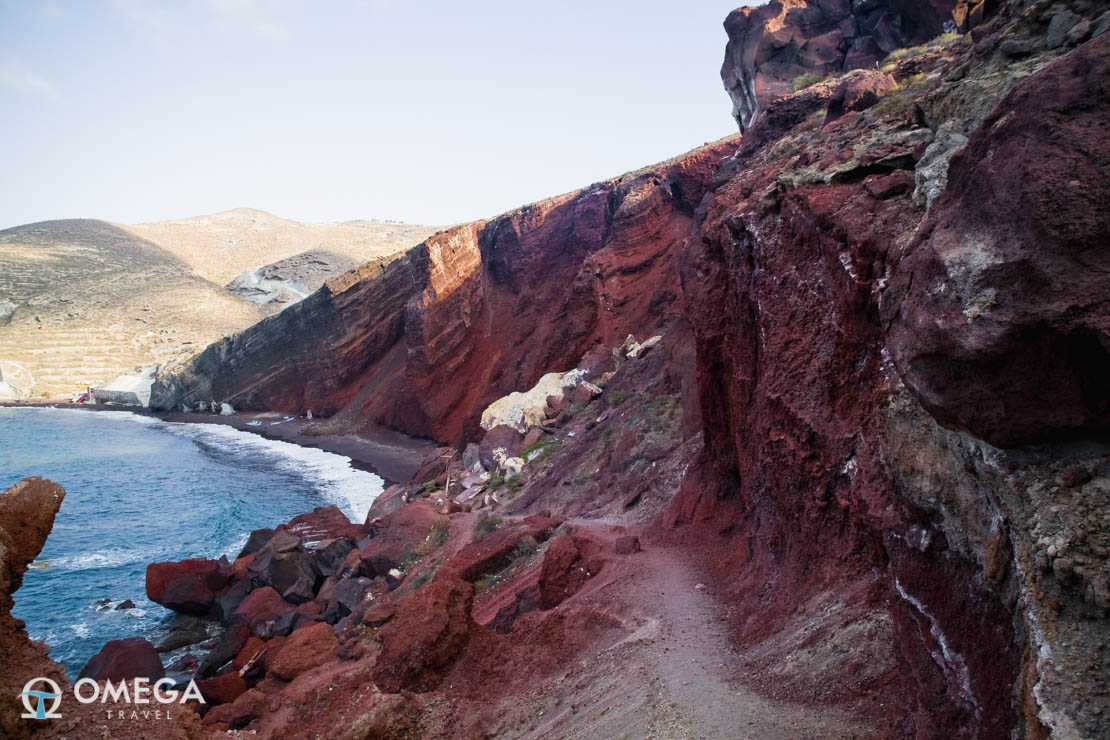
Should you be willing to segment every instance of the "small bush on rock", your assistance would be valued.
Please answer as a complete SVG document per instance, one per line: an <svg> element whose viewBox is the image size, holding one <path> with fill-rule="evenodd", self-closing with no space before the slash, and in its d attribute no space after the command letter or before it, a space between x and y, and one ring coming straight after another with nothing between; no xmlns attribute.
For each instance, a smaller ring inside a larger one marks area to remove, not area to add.
<svg viewBox="0 0 1110 740"><path fill-rule="evenodd" d="M813 72L807 72L794 78L793 83L793 87L796 92L802 90L822 81L823 77Z"/></svg>
<svg viewBox="0 0 1110 740"><path fill-rule="evenodd" d="M503 521L499 515L493 514L484 514L475 525L473 532L474 539L478 539L496 530L502 525Z"/></svg>

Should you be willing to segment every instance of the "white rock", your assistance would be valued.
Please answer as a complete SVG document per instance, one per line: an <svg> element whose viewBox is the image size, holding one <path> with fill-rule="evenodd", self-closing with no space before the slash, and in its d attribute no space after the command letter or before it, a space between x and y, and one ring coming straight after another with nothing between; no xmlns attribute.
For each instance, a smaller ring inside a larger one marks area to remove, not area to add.
<svg viewBox="0 0 1110 740"><path fill-rule="evenodd" d="M234 415L235 411L232 405L227 403L221 403L220 411L220 415L225 416Z"/></svg>
<svg viewBox="0 0 1110 740"><path fill-rule="evenodd" d="M522 473L526 462L521 457L512 457L505 460L501 463L501 470L504 477L508 478Z"/></svg>
<svg viewBox="0 0 1110 740"><path fill-rule="evenodd" d="M538 426L545 420L544 410L548 395L562 395L566 389L575 387L583 381L587 371L577 369L562 373L549 373L543 376L534 387L524 392L514 392L497 400L484 410L481 420L481 427L487 431L498 425L508 425L523 434L531 427Z"/></svg>
<svg viewBox="0 0 1110 740"><path fill-rule="evenodd" d="M662 339L662 335L656 335L636 346L628 351L628 357L634 359L644 354L657 345L661 343Z"/></svg>

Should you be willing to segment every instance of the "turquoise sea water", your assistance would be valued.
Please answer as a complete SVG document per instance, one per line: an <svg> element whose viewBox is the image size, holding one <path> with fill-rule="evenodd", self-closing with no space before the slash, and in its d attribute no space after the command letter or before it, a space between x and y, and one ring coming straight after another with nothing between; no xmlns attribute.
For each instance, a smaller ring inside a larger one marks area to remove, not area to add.
<svg viewBox="0 0 1110 740"><path fill-rule="evenodd" d="M15 595L15 615L27 623L31 637L49 643L53 659L64 664L72 679L106 641L137 635L156 640L172 613L145 598L145 567L154 561L238 554L251 529L275 526L317 506L337 505L355 521L361 521L383 485L380 477L351 467L349 458L275 441L214 424L173 424L125 412L93 412L69 409L0 408L0 491L33 474L60 483L68 492L46 545ZM95 601L131 599L138 608L131 610L95 609Z"/></svg>

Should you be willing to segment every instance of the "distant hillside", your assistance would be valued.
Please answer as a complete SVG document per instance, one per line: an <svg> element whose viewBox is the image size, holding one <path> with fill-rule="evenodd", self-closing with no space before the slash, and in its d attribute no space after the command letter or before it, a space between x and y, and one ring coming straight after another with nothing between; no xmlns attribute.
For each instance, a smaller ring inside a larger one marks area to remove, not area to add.
<svg viewBox="0 0 1110 740"><path fill-rule="evenodd" d="M281 308L285 304L256 305L241 292L230 291L225 285L237 276L321 247L337 258L322 266L318 260L301 260L316 270L342 271L352 264L385 258L422 240L433 228L387 223L301 224L258 211L243 209L189 219L127 226L86 219L48 221L0 230L0 379L0 389L18 397L53 397L73 393L152 364L168 364L192 355L211 342L242 329Z"/></svg>
<svg viewBox="0 0 1110 740"><path fill-rule="evenodd" d="M245 272L285 259L309 250L322 250L352 258L359 263L380 258L409 248L434 233L438 228L389 222L359 221L328 223L305 223L287 220L259 210L242 208L209 215L120 227L137 236L156 243L209 281L223 285Z"/></svg>

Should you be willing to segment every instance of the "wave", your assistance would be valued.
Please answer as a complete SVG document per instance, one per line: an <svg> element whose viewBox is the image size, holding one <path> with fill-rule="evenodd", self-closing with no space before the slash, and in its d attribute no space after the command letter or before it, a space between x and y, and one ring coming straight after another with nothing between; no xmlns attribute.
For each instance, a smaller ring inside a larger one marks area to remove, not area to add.
<svg viewBox="0 0 1110 740"><path fill-rule="evenodd" d="M382 479L375 474L354 468L349 457L313 448L304 447L284 441L267 439L251 433L218 424L192 423L166 423L165 426L169 431L212 446L223 452L253 456L264 455L276 470L298 476L313 484L325 497L340 508L354 522L364 521L371 505L384 488Z"/></svg>
<svg viewBox="0 0 1110 740"><path fill-rule="evenodd" d="M268 468L299 477L312 485L330 502L337 506L355 523L364 521L372 503L384 489L383 480L375 474L354 468L349 457L284 441L267 439L256 434L219 424L166 422L151 416L125 411L96 411L97 417L138 423L190 438L212 454L232 456L240 465L244 459L264 458ZM88 414L89 410L46 407L37 411L74 414Z"/></svg>

